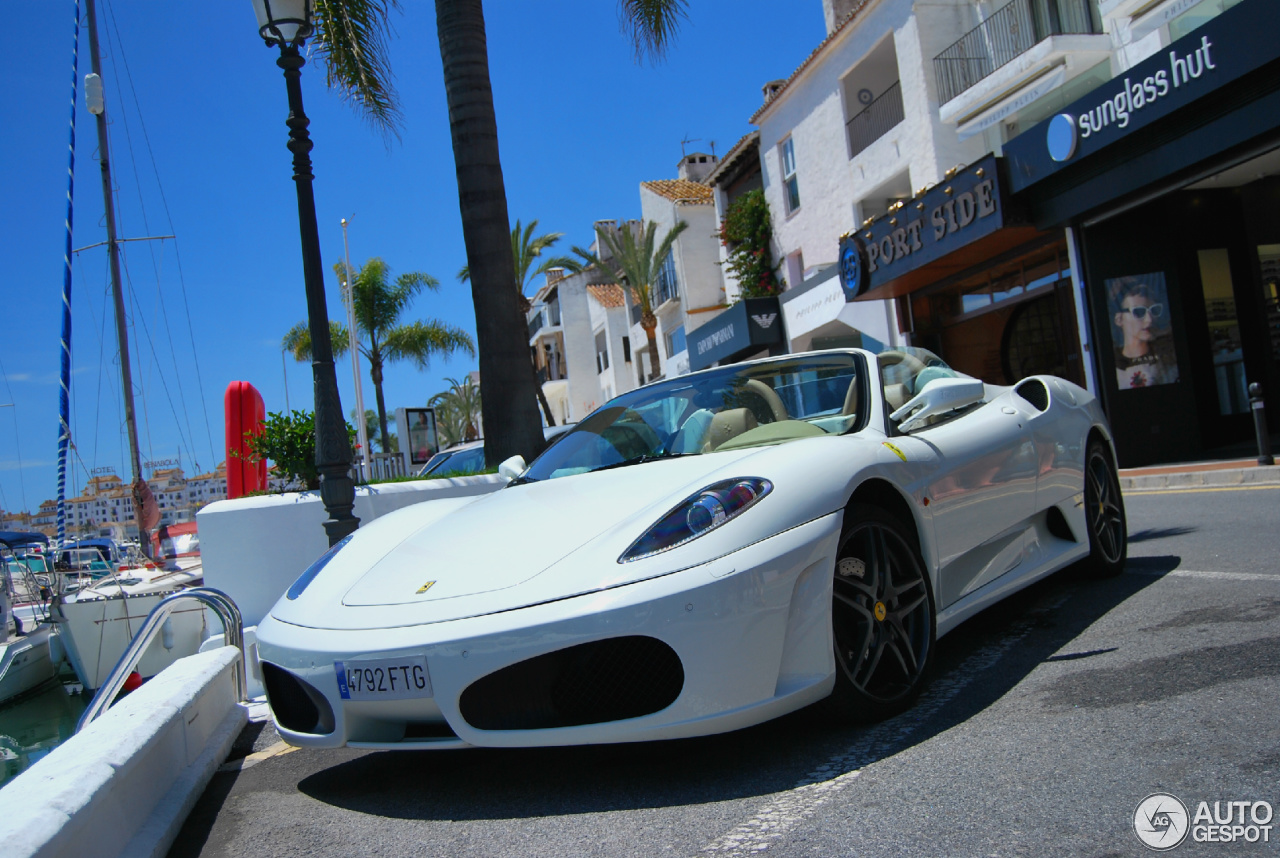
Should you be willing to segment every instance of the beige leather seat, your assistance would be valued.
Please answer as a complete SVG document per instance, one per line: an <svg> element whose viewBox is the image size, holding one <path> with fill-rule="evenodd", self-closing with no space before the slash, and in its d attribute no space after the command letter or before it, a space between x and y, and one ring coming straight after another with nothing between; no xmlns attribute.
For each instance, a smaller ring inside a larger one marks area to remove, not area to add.
<svg viewBox="0 0 1280 858"><path fill-rule="evenodd" d="M884 386L884 395L889 407L889 412L891 413L897 410L907 403L911 398L911 394L906 384L888 384Z"/></svg>
<svg viewBox="0 0 1280 858"><path fill-rule="evenodd" d="M727 441L757 426L758 422L755 416L750 409L744 407L724 410L716 414L712 420L703 443L703 451L712 451L716 449Z"/></svg>

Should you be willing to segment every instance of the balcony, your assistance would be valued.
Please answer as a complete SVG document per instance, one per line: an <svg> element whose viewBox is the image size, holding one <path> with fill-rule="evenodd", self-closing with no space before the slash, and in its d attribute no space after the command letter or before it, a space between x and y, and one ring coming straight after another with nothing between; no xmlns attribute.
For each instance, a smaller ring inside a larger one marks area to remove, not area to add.
<svg viewBox="0 0 1280 858"><path fill-rule="evenodd" d="M896 82L873 101L846 124L850 150L850 158L855 157L905 119L900 83Z"/></svg>
<svg viewBox="0 0 1280 858"><path fill-rule="evenodd" d="M548 303L536 305L531 312L528 323L528 336L531 342L545 328L557 327L561 325L561 313L558 298Z"/></svg>
<svg viewBox="0 0 1280 858"><path fill-rule="evenodd" d="M934 63L940 104L946 104L1028 52L1042 42L1056 36L1101 34L1101 23L1093 8L1091 0L1013 0L965 35L935 58Z"/></svg>

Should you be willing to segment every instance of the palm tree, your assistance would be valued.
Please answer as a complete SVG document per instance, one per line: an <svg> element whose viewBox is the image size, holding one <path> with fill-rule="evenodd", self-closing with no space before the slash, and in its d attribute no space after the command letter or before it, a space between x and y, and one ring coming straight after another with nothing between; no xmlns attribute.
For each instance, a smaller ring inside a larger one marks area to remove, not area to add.
<svg viewBox="0 0 1280 858"><path fill-rule="evenodd" d="M474 440L480 436L476 421L482 415L481 392L468 378L461 383L452 378L445 378L450 385L450 390L435 394L427 404L436 409L437 423L446 444L454 444L464 441Z"/></svg>
<svg viewBox="0 0 1280 858"><path fill-rule="evenodd" d="M679 221L669 230L655 249L657 224L650 220L642 228L642 236L638 238L635 230L624 222L622 227L615 229L604 228L599 233L600 240L610 252L610 258L603 259L595 255L585 254L587 260L615 279L627 289L633 301L641 311L640 324L646 334L650 360L650 377L656 377L659 373L656 338L657 317L654 313L656 283L663 264L671 250L675 240L688 226L687 222Z"/></svg>
<svg viewBox="0 0 1280 858"><path fill-rule="evenodd" d="M426 368L432 355L437 354L447 357L460 350L475 356L475 345L467 332L436 320L429 320L400 324L398 319L414 298L423 288L434 290L440 285L436 279L419 271L400 274L393 285L387 281L391 270L379 257L367 261L358 271L348 272L344 263L338 263L333 267L343 285L343 293L351 292L360 353L369 361L371 379L375 387L381 446L384 451L390 447L387 416L382 386L384 364L409 358L421 369ZM305 322L294 326L284 337L282 347L292 352L299 362L311 359L311 337ZM350 340L347 329L338 322L330 321L331 338L335 357L345 354Z"/></svg>
<svg viewBox="0 0 1280 858"><path fill-rule="evenodd" d="M531 280L544 275L552 268L562 268L572 273L583 270L584 264L570 256L553 256L545 258L534 268L534 264L541 256L543 251L553 246L564 234L556 232L533 236L539 222L536 218L524 228L518 219L510 234L515 273L515 282L521 312L527 317L532 305L525 293ZM531 352L530 363L535 379L535 389L538 401L548 426L556 425L554 417L537 376L536 362ZM470 266L463 266L457 276L460 282L468 282L470 278Z"/></svg>
<svg viewBox="0 0 1280 858"><path fill-rule="evenodd" d="M517 368L526 360L526 326L513 290L506 286L515 279L513 254L507 240L509 224L488 66L487 45L481 0L436 0L437 26L448 103L465 243L472 284L481 377L485 394L486 458L491 465L515 454L536 452L545 444L535 402L535 378ZM379 128L392 129L396 123L395 101L384 59L388 11L398 8L398 0L316 0L318 54L326 64L330 83L342 89ZM639 58L659 59L673 40L679 19L684 16L688 0L619 0L619 19Z"/></svg>

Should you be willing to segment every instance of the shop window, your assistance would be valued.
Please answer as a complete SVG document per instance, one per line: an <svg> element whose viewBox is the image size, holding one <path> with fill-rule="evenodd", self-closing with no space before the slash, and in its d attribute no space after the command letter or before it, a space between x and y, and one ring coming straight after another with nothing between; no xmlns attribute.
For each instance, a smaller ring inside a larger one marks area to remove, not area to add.
<svg viewBox="0 0 1280 858"><path fill-rule="evenodd" d="M1052 294L1020 305L1006 326L1003 353L1005 377L1012 382L1032 375L1052 375L1063 377L1068 373L1064 353L1056 299Z"/></svg>
<svg viewBox="0 0 1280 858"><path fill-rule="evenodd" d="M1031 297L1043 290L1048 290L1061 280L1070 279L1071 271L1065 253L1055 252L1050 255L1023 263L1011 268L993 269L985 274L984 278L961 286L958 296L958 304L951 309L951 315L961 316L984 311L994 306L1018 299Z"/></svg>
<svg viewBox="0 0 1280 858"><path fill-rule="evenodd" d="M1249 409L1242 343L1236 309L1227 249L1208 249L1197 251L1212 357L1219 413L1225 415L1246 413Z"/></svg>
<svg viewBox="0 0 1280 858"><path fill-rule="evenodd" d="M797 168L793 140L789 136L779 146L782 169L785 202L787 215L800 208L800 198L798 188Z"/></svg>
<svg viewBox="0 0 1280 858"><path fill-rule="evenodd" d="M665 334L665 343L668 356L677 354L686 350L686 339L684 325L679 325L670 332Z"/></svg>
<svg viewBox="0 0 1280 858"><path fill-rule="evenodd" d="M1262 277L1263 299L1272 353L1276 359L1280 361L1280 245L1260 245L1257 249Z"/></svg>

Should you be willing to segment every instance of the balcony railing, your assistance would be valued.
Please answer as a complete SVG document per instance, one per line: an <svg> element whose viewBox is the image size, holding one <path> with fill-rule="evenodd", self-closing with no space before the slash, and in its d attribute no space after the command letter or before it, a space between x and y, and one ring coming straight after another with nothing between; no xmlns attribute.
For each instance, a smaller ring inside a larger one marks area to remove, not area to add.
<svg viewBox="0 0 1280 858"><path fill-rule="evenodd" d="M534 314L528 323L528 335L531 340L545 327L552 327L561 325L561 314L558 299L547 304L537 305Z"/></svg>
<svg viewBox="0 0 1280 858"><path fill-rule="evenodd" d="M850 157L856 156L898 124L904 120L904 111L901 93L900 82L895 82L892 86L879 96L847 123L847 130L850 146Z"/></svg>
<svg viewBox="0 0 1280 858"><path fill-rule="evenodd" d="M1073 34L1093 34L1101 32L1100 22L1093 8L1093 0L1012 0L936 57L934 61L940 103L946 103L1050 36Z"/></svg>

